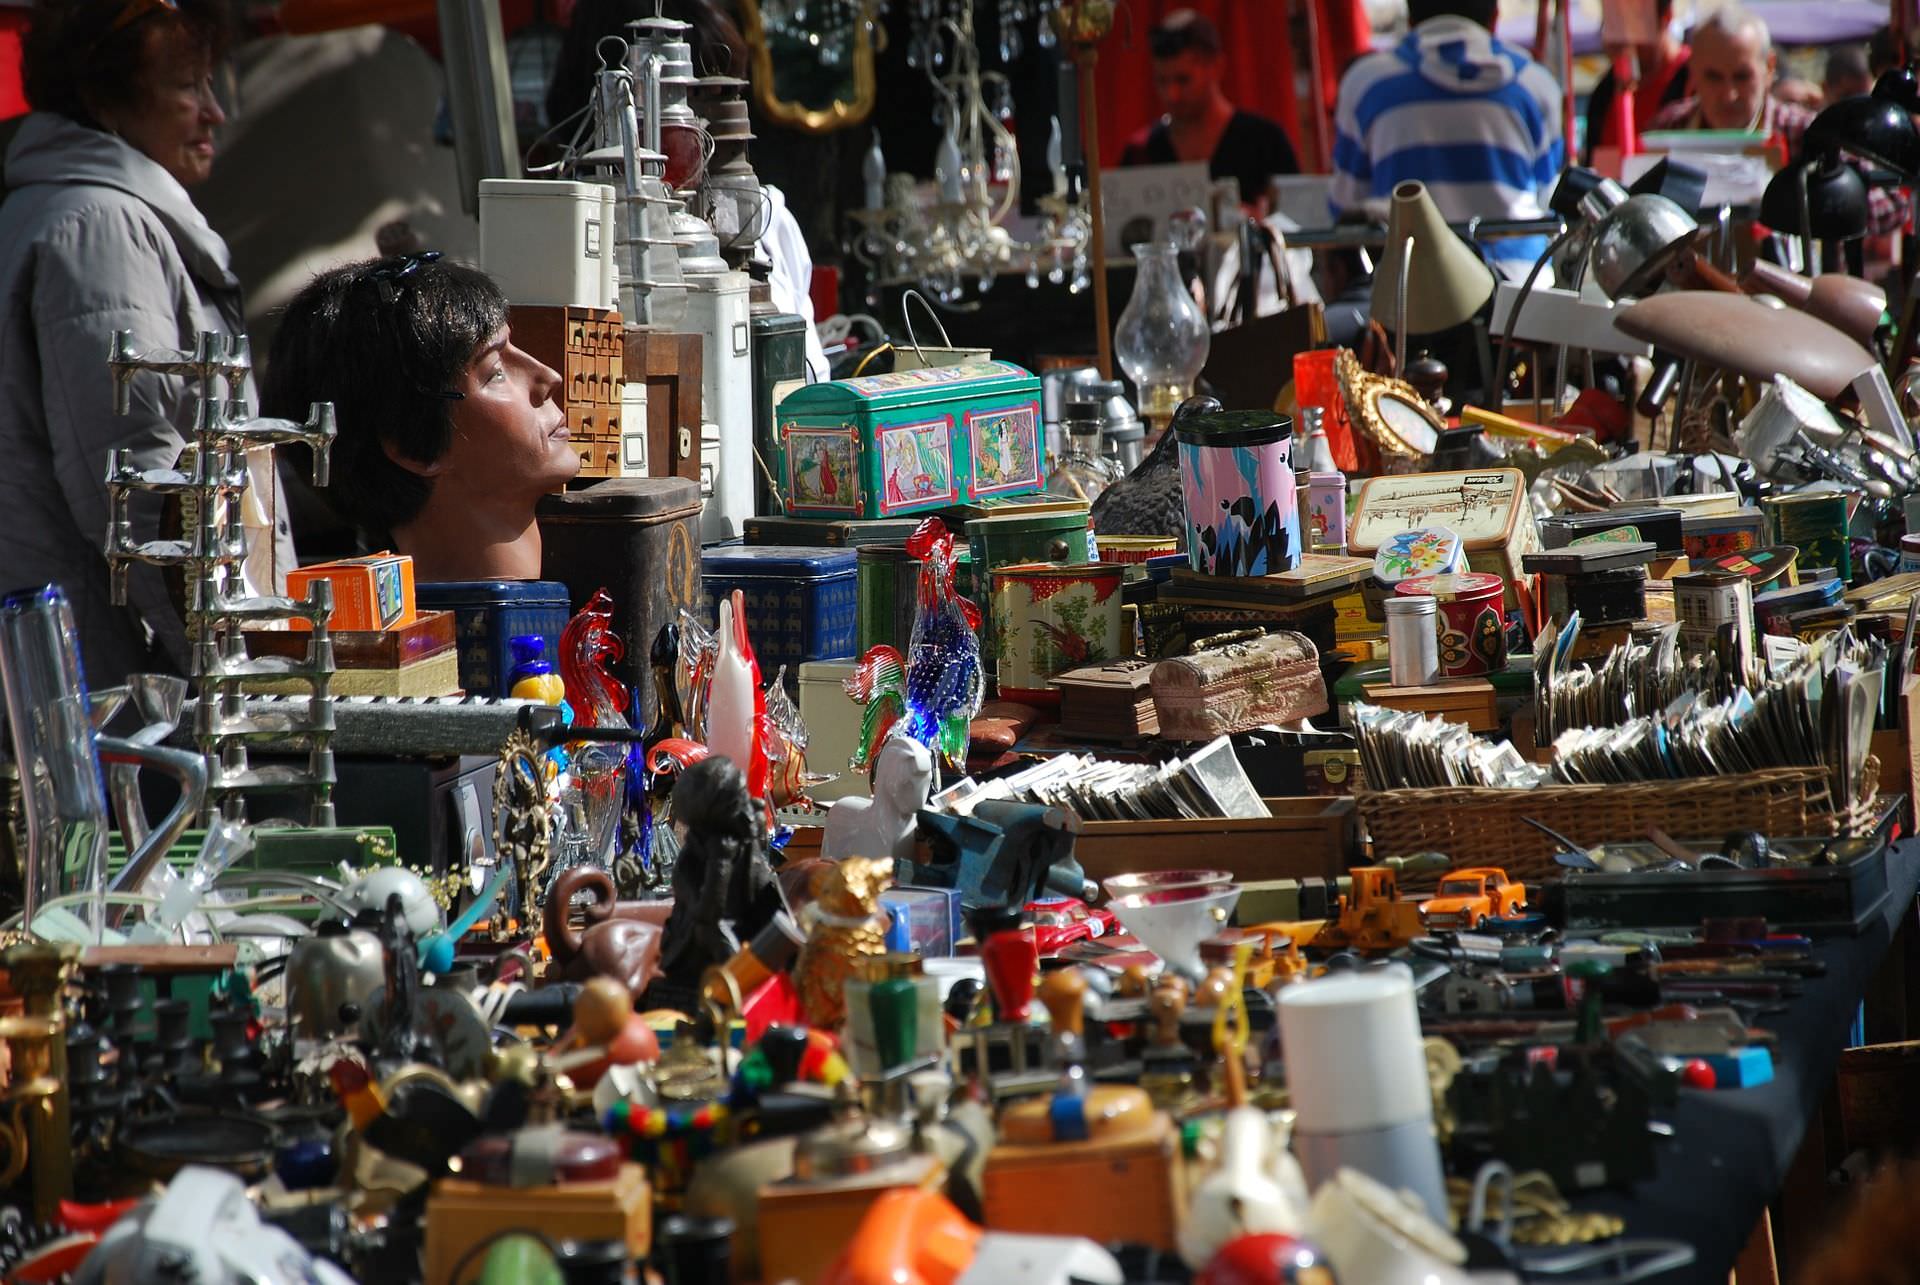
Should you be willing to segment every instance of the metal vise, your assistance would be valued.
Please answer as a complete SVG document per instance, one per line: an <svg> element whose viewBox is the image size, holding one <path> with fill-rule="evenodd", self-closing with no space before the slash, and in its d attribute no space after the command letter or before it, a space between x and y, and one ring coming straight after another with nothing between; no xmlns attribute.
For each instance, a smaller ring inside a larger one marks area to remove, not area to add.
<svg viewBox="0 0 1920 1285"><path fill-rule="evenodd" d="M918 834L931 850L934 860L929 863L910 862L913 883L925 886L958 888L965 909L1005 906L1017 908L1034 899L1050 895L1089 899L1095 894L1072 850L1083 823L1072 811L1038 804L1001 800L984 800L974 805L969 816L922 809L918 814Z"/></svg>

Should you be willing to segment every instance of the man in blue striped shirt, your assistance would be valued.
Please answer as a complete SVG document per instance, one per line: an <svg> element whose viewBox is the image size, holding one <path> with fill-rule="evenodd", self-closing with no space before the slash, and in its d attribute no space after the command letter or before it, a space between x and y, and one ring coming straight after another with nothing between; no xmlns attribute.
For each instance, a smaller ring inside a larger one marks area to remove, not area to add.
<svg viewBox="0 0 1920 1285"><path fill-rule="evenodd" d="M1410 0L1411 31L1395 48L1362 56L1344 74L1339 89L1330 201L1335 216L1345 209L1364 205L1380 214L1397 183L1424 182L1441 213L1451 221L1533 219L1545 214L1546 199L1564 163L1560 86L1550 72L1492 34L1498 0ZM1483 244L1493 264L1505 275L1518 280L1545 247L1545 237L1492 239Z"/></svg>

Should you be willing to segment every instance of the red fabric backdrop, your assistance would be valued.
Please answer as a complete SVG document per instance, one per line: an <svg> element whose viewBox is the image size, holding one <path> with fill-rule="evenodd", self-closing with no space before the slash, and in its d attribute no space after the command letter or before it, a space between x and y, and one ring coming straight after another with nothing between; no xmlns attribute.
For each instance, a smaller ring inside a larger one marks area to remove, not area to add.
<svg viewBox="0 0 1920 1285"><path fill-rule="evenodd" d="M1330 116L1340 74L1353 57L1369 48L1370 30L1361 0L1130 0L1099 51L1096 75L1102 164L1116 165L1127 140L1162 114L1152 90L1148 33L1152 26L1176 8L1191 7L1211 18L1221 33L1225 66L1224 89L1235 105L1278 121L1288 131L1305 168L1325 171L1329 159L1317 154L1311 121L1303 119L1294 76L1295 54L1289 19L1298 12L1304 33L1304 3L1319 4L1323 71L1322 100ZM1303 70L1309 65L1303 49L1298 60Z"/></svg>

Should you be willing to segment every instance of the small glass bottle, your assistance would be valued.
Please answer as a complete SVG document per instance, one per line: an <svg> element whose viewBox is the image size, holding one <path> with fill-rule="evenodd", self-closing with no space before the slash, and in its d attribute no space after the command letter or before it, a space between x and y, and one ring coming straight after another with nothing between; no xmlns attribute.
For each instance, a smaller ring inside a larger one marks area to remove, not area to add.
<svg viewBox="0 0 1920 1285"><path fill-rule="evenodd" d="M514 663L510 676L510 694L513 698L537 701L546 705L559 706L565 698L564 682L545 658L546 642L541 635L514 635L509 640Z"/></svg>
<svg viewBox="0 0 1920 1285"><path fill-rule="evenodd" d="M1067 439L1066 453L1049 474L1044 489L1048 493L1091 502L1117 478L1112 463L1104 453L1102 407L1097 401L1074 401L1067 404L1064 423Z"/></svg>

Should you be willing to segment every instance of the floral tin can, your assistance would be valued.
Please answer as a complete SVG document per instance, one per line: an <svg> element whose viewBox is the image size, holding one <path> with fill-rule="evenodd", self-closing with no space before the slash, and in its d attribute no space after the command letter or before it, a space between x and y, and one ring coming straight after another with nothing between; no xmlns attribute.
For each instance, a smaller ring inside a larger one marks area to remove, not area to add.
<svg viewBox="0 0 1920 1285"><path fill-rule="evenodd" d="M1504 670L1507 660L1505 622L1502 610L1505 583L1501 577L1492 573L1466 572L1456 574L1415 577L1398 583L1395 593L1405 596L1431 595L1437 603L1436 621L1442 677L1450 678L1479 676Z"/></svg>
<svg viewBox="0 0 1920 1285"><path fill-rule="evenodd" d="M1192 416L1175 425L1187 526L1187 547L1191 569L1205 574L1239 577L1262 576L1291 570L1299 564L1302 547L1293 459L1292 419L1271 412L1225 411Z"/></svg>
<svg viewBox="0 0 1920 1285"><path fill-rule="evenodd" d="M993 643L1001 698L1048 706L1058 704L1059 693L1048 684L1052 677L1067 670L1114 659L1132 651L1122 629L1121 592L1126 566L1116 563L1024 563L993 569Z"/></svg>

